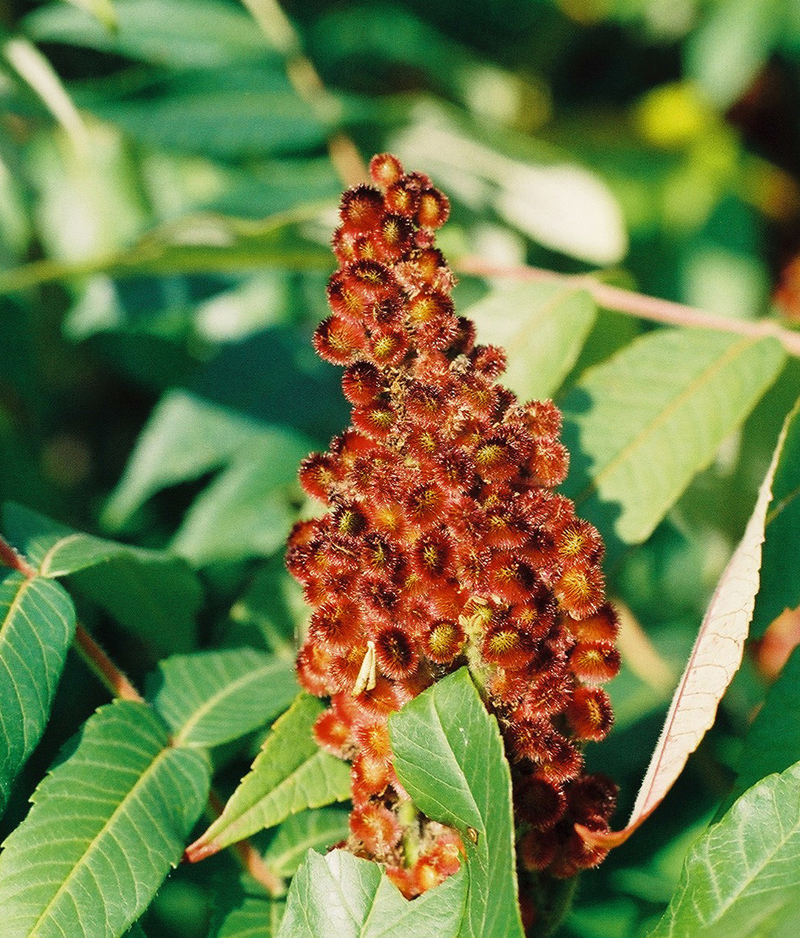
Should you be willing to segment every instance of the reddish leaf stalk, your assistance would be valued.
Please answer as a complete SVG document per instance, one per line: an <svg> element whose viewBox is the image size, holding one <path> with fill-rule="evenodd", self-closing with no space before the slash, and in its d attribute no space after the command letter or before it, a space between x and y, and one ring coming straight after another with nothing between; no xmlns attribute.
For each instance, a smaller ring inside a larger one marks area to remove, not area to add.
<svg viewBox="0 0 800 938"><path fill-rule="evenodd" d="M0 537L0 563L9 568L15 570L29 579L37 575L37 571L28 562L28 561L4 540Z"/></svg>
<svg viewBox="0 0 800 938"><path fill-rule="evenodd" d="M113 662L100 646L82 625L78 622L75 634L75 646L81 657L89 668L115 697L144 704L144 699L120 668Z"/></svg>
<svg viewBox="0 0 800 938"><path fill-rule="evenodd" d="M277 897L285 893L285 885L284 880L269 869L258 850L253 846L249 840L243 840L231 846L233 851L243 870L264 887L270 896ZM216 791L212 789L209 795L207 810L215 820L223 813L225 804ZM185 854L184 858L189 862L197 862L205 858L205 855L191 855ZM209 851L207 855L211 855L217 851Z"/></svg>
<svg viewBox="0 0 800 938"><path fill-rule="evenodd" d="M507 266L488 264L478 258L467 258L459 260L458 271L486 278L497 277L548 282L560 282L587 290L602 308L656 322L691 328L704 328L757 338L773 337L779 340L788 354L800 358L800 333L786 329L774 322L766 320L753 321L736 319L710 313L695 307L634 292L600 282L595 277L584 275L565 275L543 269L523 265Z"/></svg>

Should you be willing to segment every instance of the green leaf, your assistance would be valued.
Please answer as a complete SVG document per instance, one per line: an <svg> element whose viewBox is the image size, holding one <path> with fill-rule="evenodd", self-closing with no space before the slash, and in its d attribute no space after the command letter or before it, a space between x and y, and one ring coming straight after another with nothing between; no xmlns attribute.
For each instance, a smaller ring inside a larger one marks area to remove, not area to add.
<svg viewBox="0 0 800 938"><path fill-rule="evenodd" d="M615 536L624 543L639 543L648 537L697 472L708 466L721 442L743 422L759 399L776 378L786 358L777 339L755 339L707 330L659 330L636 340L607 361L587 370L562 404L566 422L564 438L573 463L564 490L576 502L581 514L599 526L606 536Z"/></svg>
<svg viewBox="0 0 800 938"><path fill-rule="evenodd" d="M782 4L776 0L722 0L713 7L703 23L690 36L687 43L687 69L689 76L697 81L705 94L722 112L733 104L746 90L766 62L782 31Z"/></svg>
<svg viewBox="0 0 800 938"><path fill-rule="evenodd" d="M155 86L145 95L139 93L122 101L96 96L79 100L104 121L111 122L139 142L169 152L184 152L222 159L257 157L261 160L266 155L304 153L315 150L324 144L326 128L312 108L295 90L287 77L282 59L276 56L251 63L238 62L217 67L181 72Z"/></svg>
<svg viewBox="0 0 800 938"><path fill-rule="evenodd" d="M210 484L191 506L171 545L173 551L197 565L252 556L269 556L282 546L296 518L296 511L290 506L287 496L287 486L296 482L299 461L311 450L311 443L292 433L275 430L263 433L264 438L256 450L237 454L237 460Z"/></svg>
<svg viewBox="0 0 800 938"><path fill-rule="evenodd" d="M514 938L523 935L517 898L510 774L496 720L487 712L465 667L433 685L388 719L396 773L418 808L430 817L460 830L468 855L469 885L465 918L459 934L463 938Z"/></svg>
<svg viewBox="0 0 800 938"><path fill-rule="evenodd" d="M251 769L229 800L222 814L186 852L190 860L197 861L262 829L272 827L299 811L345 800L349 797L350 783L349 765L320 749L312 734L313 724L324 708L321 702L307 694L301 694L291 708L274 725Z"/></svg>
<svg viewBox="0 0 800 938"><path fill-rule="evenodd" d="M311 850L292 883L279 938L393 938L413 934L414 938L456 938L463 913L467 877L461 871L411 902L405 899L376 864L357 858L345 851L335 850L323 857Z"/></svg>
<svg viewBox="0 0 800 938"><path fill-rule="evenodd" d="M762 780L739 799L727 814L692 847L686 859L680 883L664 916L649 938L732 938L776 938L795 934L800 910L800 762L778 775L772 775Z"/></svg>
<svg viewBox="0 0 800 938"><path fill-rule="evenodd" d="M314 849L324 852L334 844L346 839L349 833L349 813L347 809L331 807L307 811L287 818L280 826L275 836L270 843L264 855L264 860L270 870L282 877L290 877L294 875L308 849Z"/></svg>
<svg viewBox="0 0 800 938"><path fill-rule="evenodd" d="M113 529L122 528L136 511L153 495L165 487L197 478L210 471L232 462L239 455L245 464L259 454L275 454L270 465L262 467L269 485L277 487L285 482L288 472L287 467L304 448L307 453L312 446L290 432L273 428L228 408L183 391L175 391L165 395L153 411L119 484L107 504L103 518L104 524ZM188 520L182 536L188 546L199 542L213 513L213 506L201 503L192 519ZM227 500L237 493L237 479L216 482ZM290 458L282 458L285 449Z"/></svg>
<svg viewBox="0 0 800 938"><path fill-rule="evenodd" d="M109 31L113 31L117 26L117 19L115 10L112 0L68 0L77 7L84 9L89 13L103 26Z"/></svg>
<svg viewBox="0 0 800 938"><path fill-rule="evenodd" d="M125 700L103 707L90 718L33 795L33 807L24 821L8 838L0 858L0 909L4 938L45 938L68 935L108 938L121 934L146 908L170 868L179 862L186 838L204 806L208 792L210 771L206 757L197 752L170 746L166 728L149 706Z"/></svg>
<svg viewBox="0 0 800 938"><path fill-rule="evenodd" d="M236 906L224 915L217 927L210 932L210 938L276 938L285 909L285 902L257 896L244 896Z"/></svg>
<svg viewBox="0 0 800 938"><path fill-rule="evenodd" d="M476 323L479 341L501 346L507 352L508 366L502 381L523 400L548 398L553 395L573 366L596 317L596 307L589 293L569 285L546 283L525 283L511 288L496 291L469 308L466 313Z"/></svg>
<svg viewBox="0 0 800 938"><path fill-rule="evenodd" d="M184 560L165 553L138 548L80 533L19 505L10 502L4 508L4 527L11 541L17 545L42 576L53 577L70 576L70 585L94 601L123 626L164 651L187 650L194 644L195 617L202 600L201 588L197 579Z"/></svg>
<svg viewBox="0 0 800 938"><path fill-rule="evenodd" d="M160 663L148 697L173 733L176 746L213 747L240 737L264 725L286 709L296 696L298 690L292 663L249 648L241 648L174 656Z"/></svg>
<svg viewBox="0 0 800 938"><path fill-rule="evenodd" d="M55 42L110 52L174 67L211 66L264 52L264 38L253 26L251 18L241 9L209 0L113 0L117 16L116 28L112 33L83 12L58 4L34 10L22 23L26 33L37 42ZM80 0L93 5L107 4L110 0Z"/></svg>
<svg viewBox="0 0 800 938"><path fill-rule="evenodd" d="M764 703L747 731L739 763L740 768L735 787L735 795L741 794L762 778L770 774L783 771L800 760L800 649L795 649L783 668L775 683L771 687Z"/></svg>
<svg viewBox="0 0 800 938"><path fill-rule="evenodd" d="M752 639L761 637L770 623L786 609L794 609L800 605L800 488L797 483L800 478L800 400L788 421L786 439L773 482L773 495L767 515L760 589L757 598L750 633Z"/></svg>
<svg viewBox="0 0 800 938"><path fill-rule="evenodd" d="M27 578L14 571L0 579L0 812L5 808L14 779L36 746L47 723L58 683L75 629L75 612L70 598L59 584L40 578Z"/></svg>

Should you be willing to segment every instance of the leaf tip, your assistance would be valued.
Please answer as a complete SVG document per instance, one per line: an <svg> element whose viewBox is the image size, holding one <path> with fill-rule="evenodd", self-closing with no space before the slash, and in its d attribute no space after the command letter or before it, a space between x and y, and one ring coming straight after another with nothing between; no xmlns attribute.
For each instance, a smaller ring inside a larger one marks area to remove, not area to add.
<svg viewBox="0 0 800 938"><path fill-rule="evenodd" d="M208 858L218 852L220 848L214 841L205 841L205 834L185 849L183 856L184 862L191 863L196 863Z"/></svg>

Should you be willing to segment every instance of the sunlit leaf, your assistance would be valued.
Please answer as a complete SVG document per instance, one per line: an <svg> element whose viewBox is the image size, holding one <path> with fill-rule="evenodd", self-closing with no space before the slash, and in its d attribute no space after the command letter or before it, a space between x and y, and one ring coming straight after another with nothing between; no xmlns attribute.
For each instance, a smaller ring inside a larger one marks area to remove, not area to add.
<svg viewBox="0 0 800 938"><path fill-rule="evenodd" d="M280 485L287 477L287 462L296 468L299 452L308 444L294 445L299 438L287 431L269 427L240 413L182 391L174 391L164 396L152 413L123 476L106 507L103 520L111 528L121 528L139 507L162 488L193 479L229 463L243 453L248 454L247 463L263 454L275 454L270 464L261 467L267 484ZM188 521L183 536L190 547L196 538L199 543L215 504L204 506L202 501L193 519ZM230 482L220 482L222 495L229 489L234 489L226 498L237 495L237 474ZM287 458L283 458L285 447L292 449Z"/></svg>
<svg viewBox="0 0 800 938"><path fill-rule="evenodd" d="M160 662L148 696L174 735L176 745L210 747L241 737L266 724L290 705L298 690L292 663L249 648L240 648L200 652L195 654L174 656Z"/></svg>
<svg viewBox="0 0 800 938"><path fill-rule="evenodd" d="M263 434L262 444L248 454L237 454L237 461L216 478L193 503L171 545L172 550L198 566L219 560L228 560L251 556L268 556L283 545L296 516L287 498L286 487L296 481L298 464L312 447L310 441L289 432L274 430Z"/></svg>
<svg viewBox="0 0 800 938"><path fill-rule="evenodd" d="M316 698L303 693L288 711L274 725L251 769L229 800L222 814L197 841L188 848L187 857L192 861L200 860L262 829L274 826L293 814L311 807L319 807L348 798L350 787L350 773L348 764L321 750L312 734L313 724L324 708Z"/></svg>
<svg viewBox="0 0 800 938"><path fill-rule="evenodd" d="M780 35L781 25L781 4L775 0L723 0L714 6L700 26L690 37L687 44L687 65L690 76L697 80L704 93L723 111L734 103L746 90L766 61L774 44Z"/></svg>
<svg viewBox="0 0 800 938"><path fill-rule="evenodd" d="M7 572L0 582L0 813L5 808L13 781L38 742L49 718L54 696L75 628L75 612L70 598L59 584L42 578L26 578L18 572Z"/></svg>
<svg viewBox="0 0 800 938"><path fill-rule="evenodd" d="M322 857L311 850L293 881L279 938L391 938L412 934L417 938L456 938L464 912L464 902L467 877L461 872L411 902L405 899L376 864L357 858L341 849Z"/></svg>
<svg viewBox="0 0 800 938"><path fill-rule="evenodd" d="M458 933L461 938L512 938L523 935L517 902L510 774L496 720L489 716L466 668L439 681L389 718L395 769L401 782L418 808L430 817L460 830L466 850L469 884L464 921Z"/></svg>
<svg viewBox="0 0 800 938"><path fill-rule="evenodd" d="M799 762L781 774L768 776L744 794L724 817L709 830L689 851L679 885L667 911L649 938L732 938L788 938L795 933L800 912L800 766Z"/></svg>
<svg viewBox="0 0 800 938"><path fill-rule="evenodd" d="M760 488L757 501L742 538L718 583L703 620L692 651L672 700L662 731L638 794L627 826L622 831L595 835L581 827L581 832L588 841L612 846L623 842L658 806L714 721L718 705L740 664L758 587L765 519L775 472L786 437L788 417L774 451L770 466Z"/></svg>
<svg viewBox="0 0 800 938"><path fill-rule="evenodd" d="M778 374L786 358L777 340L740 337L714 331L669 329L646 335L585 373L563 402L565 421L564 439L571 454L571 471L564 490L575 500L581 514L624 543L639 543L651 533L697 472L708 466L722 441L742 423Z"/></svg>
<svg viewBox="0 0 800 938"><path fill-rule="evenodd" d="M40 935L112 936L122 933L146 908L171 866L177 865L187 836L206 801L210 770L203 754L170 746L166 727L148 705L119 701L100 709L73 740L33 796L33 807L24 822L7 838L0 860L0 915L7 938Z"/></svg>
<svg viewBox="0 0 800 938"><path fill-rule="evenodd" d="M548 398L553 395L574 364L587 335L595 321L596 306L588 293L568 285L526 283L509 289L497 290L467 310L466 314L476 323L479 341L501 346L508 354L508 366L502 381L523 400Z"/></svg>

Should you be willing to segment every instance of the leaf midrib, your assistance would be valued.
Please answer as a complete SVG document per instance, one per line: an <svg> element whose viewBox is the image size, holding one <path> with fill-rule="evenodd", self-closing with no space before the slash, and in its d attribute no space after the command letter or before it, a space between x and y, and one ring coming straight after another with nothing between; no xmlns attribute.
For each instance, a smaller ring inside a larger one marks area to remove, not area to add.
<svg viewBox="0 0 800 938"><path fill-rule="evenodd" d="M723 918L761 874L766 866L773 862L775 858L785 846L788 841L800 833L800 816L799 814L790 831L778 840L769 852L754 869L743 884L732 894L728 900L722 903L714 917L709 920L709 924L716 924ZM777 806L777 793L773 791L771 795L771 800L775 809L775 817L779 819L780 813ZM752 870L748 868L748 875Z"/></svg>
<svg viewBox="0 0 800 938"><path fill-rule="evenodd" d="M191 730L199 723L202 718L227 696L232 696L243 686L266 674L271 670L270 665L264 665L256 671L251 671L226 684L216 693L197 709L184 724L180 731L174 739L174 744L178 746L191 744L186 738ZM195 744L202 747L203 743L195 743Z"/></svg>
<svg viewBox="0 0 800 938"><path fill-rule="evenodd" d="M28 938L36 938L42 925L47 924L50 911L64 892L68 891L68 886L79 870L88 862L88 858L112 827L120 814L157 766L170 750L163 747L125 795L120 803L101 828L88 844L84 852L61 883L53 896L34 923Z"/></svg>
<svg viewBox="0 0 800 938"><path fill-rule="evenodd" d="M9 604L7 612L0 626L0 645L7 643L7 629L21 606L22 598L35 581L35 578L22 577L14 597Z"/></svg>

